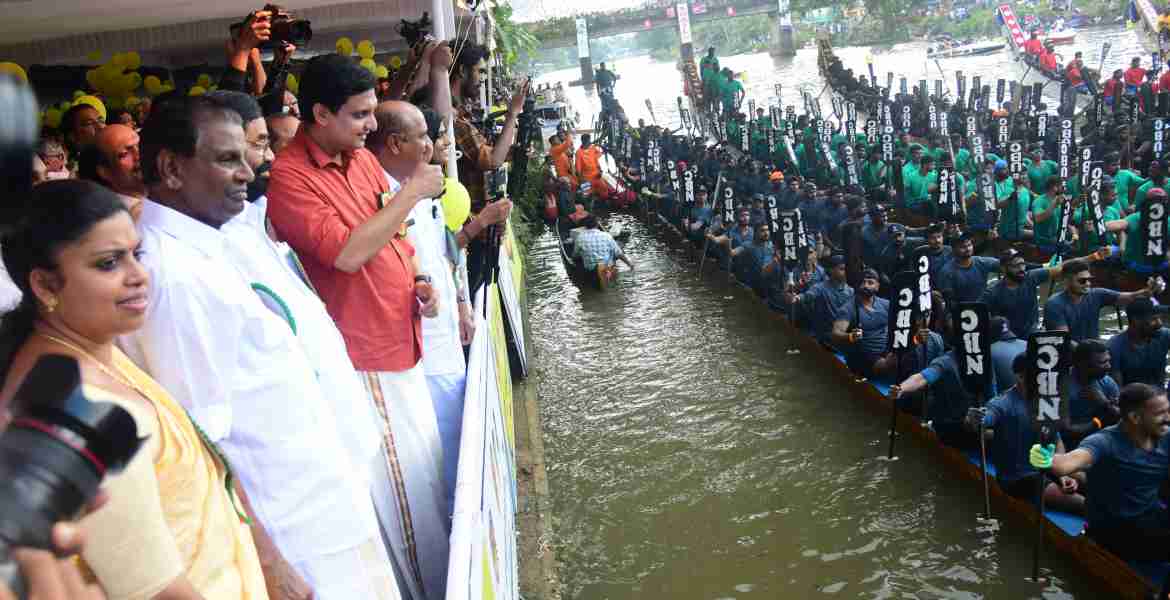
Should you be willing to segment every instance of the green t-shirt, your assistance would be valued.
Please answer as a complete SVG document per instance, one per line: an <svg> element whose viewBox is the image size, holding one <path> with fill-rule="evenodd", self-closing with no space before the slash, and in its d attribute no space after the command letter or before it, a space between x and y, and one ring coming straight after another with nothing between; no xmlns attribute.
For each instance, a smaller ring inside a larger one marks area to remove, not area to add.
<svg viewBox="0 0 1170 600"><path fill-rule="evenodd" d="M971 153L965 148L960 148L955 154L955 167L958 172L966 174L972 174L971 169L972 168Z"/></svg>
<svg viewBox="0 0 1170 600"><path fill-rule="evenodd" d="M1127 169L1120 169L1114 176L1117 201L1126 212L1131 211L1129 200L1129 190L1133 187L1139 187L1148 181L1135 172Z"/></svg>
<svg viewBox="0 0 1170 600"><path fill-rule="evenodd" d="M1031 203L1031 209L1034 225L1034 242L1040 246L1055 246L1058 240L1063 207L1057 207L1046 221L1041 222L1035 217L1049 209L1054 199L1047 194L1033 196Z"/></svg>
<svg viewBox="0 0 1170 600"><path fill-rule="evenodd" d="M885 167L885 163L879 160L875 162L871 162L867 160L863 164L861 169L860 178L863 186L868 190L875 189L885 183L880 174L882 169Z"/></svg>
<svg viewBox="0 0 1170 600"><path fill-rule="evenodd" d="M1027 227L1026 219L1028 208L1031 202L1031 193L1025 188L1020 186L1016 201L1009 204L1001 210L998 229L1000 236L1006 239L1016 239L1019 232ZM1013 179L1009 178L1002 181L997 181L995 185L997 202L1002 202L1012 194L1017 188Z"/></svg>
<svg viewBox="0 0 1170 600"><path fill-rule="evenodd" d="M1055 161L1047 160L1042 160L1037 163L1028 161L1027 173L1031 186L1031 190L1043 190L1047 189L1047 183L1049 178L1058 172L1059 166Z"/></svg>
<svg viewBox="0 0 1170 600"><path fill-rule="evenodd" d="M1151 180L1147 180L1142 185L1138 187L1134 197L1132 212L1137 213L1142 209L1147 192L1155 187L1160 187L1165 188L1170 182L1160 185Z"/></svg>
<svg viewBox="0 0 1170 600"><path fill-rule="evenodd" d="M725 108L734 108L737 94L738 93L743 91L743 86L738 80L733 79L729 80L725 80L725 82L722 86L722 100Z"/></svg>
<svg viewBox="0 0 1170 600"><path fill-rule="evenodd" d="M1123 252L1123 259L1128 263L1135 263L1140 265L1144 265L1148 264L1145 254L1145 237L1141 229L1141 213L1135 212L1126 217L1127 227L1126 243ZM1170 226L1170 215L1168 215L1163 226Z"/></svg>
<svg viewBox="0 0 1170 600"><path fill-rule="evenodd" d="M1095 228L1088 232L1082 231L1081 226L1088 213L1086 205L1083 204L1076 208L1072 214L1070 221L1081 231L1080 236L1085 249L1091 251L1102 246L1116 243L1116 236L1112 233L1106 233L1106 237L1104 241L1100 240L1097 235ZM1102 214L1102 221L1107 222L1120 219L1119 208L1116 202L1110 206L1103 209Z"/></svg>
<svg viewBox="0 0 1170 600"><path fill-rule="evenodd" d="M926 203L930 201L930 195L929 186L937 184L937 172L932 170L924 176L920 174L920 169L916 169L912 171L904 171L903 176L903 181L906 199L906 203L908 207L915 207Z"/></svg>

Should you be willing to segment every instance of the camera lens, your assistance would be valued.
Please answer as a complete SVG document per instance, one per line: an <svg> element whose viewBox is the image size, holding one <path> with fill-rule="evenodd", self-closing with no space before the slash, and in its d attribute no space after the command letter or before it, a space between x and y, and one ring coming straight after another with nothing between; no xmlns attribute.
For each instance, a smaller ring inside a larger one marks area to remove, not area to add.
<svg viewBox="0 0 1170 600"><path fill-rule="evenodd" d="M122 470L142 445L134 418L117 404L90 400L82 390L79 366L72 358L48 354L39 359L18 390L13 400L14 418L0 437L0 558L0 571L10 588L19 588L18 572L9 565L5 550L13 546L26 546L47 549L51 547L50 531L55 522L73 518L94 495L104 476Z"/></svg>

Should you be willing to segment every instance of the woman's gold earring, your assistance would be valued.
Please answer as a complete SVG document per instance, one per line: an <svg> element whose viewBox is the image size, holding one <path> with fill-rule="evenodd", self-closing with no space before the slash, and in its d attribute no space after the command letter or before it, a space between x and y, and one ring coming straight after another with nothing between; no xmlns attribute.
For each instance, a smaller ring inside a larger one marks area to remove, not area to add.
<svg viewBox="0 0 1170 600"><path fill-rule="evenodd" d="M58 299L54 296L50 296L45 302L45 309L47 313L53 313L57 307L58 303Z"/></svg>

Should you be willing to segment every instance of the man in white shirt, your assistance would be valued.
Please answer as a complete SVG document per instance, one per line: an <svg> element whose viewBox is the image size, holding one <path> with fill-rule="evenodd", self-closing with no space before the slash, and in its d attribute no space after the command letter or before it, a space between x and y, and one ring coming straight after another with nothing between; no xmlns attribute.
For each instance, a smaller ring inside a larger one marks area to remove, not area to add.
<svg viewBox="0 0 1170 600"><path fill-rule="evenodd" d="M185 406L210 440L222 447L243 487L271 599L398 599L397 588L379 537L377 521L368 492L352 474L366 472L355 465L352 455L367 451L348 449L339 436L333 386L345 381L319 371L321 358L306 350L306 343L328 343L328 334L319 329L299 335L312 319L297 323L293 311L307 305L290 282L269 278L292 302L263 302L260 290L249 277L251 255L244 259L219 228L243 211L252 171L245 158L246 149L242 118L221 101L204 97L179 97L155 108L142 140L144 176L150 191L140 221L145 264L152 276L151 305L144 328L120 341L125 351Z"/></svg>
<svg viewBox="0 0 1170 600"><path fill-rule="evenodd" d="M466 290L457 290L454 274L454 265L448 258L448 238L441 201L435 197L418 201L407 216L407 238L414 247L422 272L430 277L432 286L442 299L437 317L422 320L423 367L435 414L443 450L443 471L448 511L453 507L462 423L466 374L466 368L460 332L460 311L469 309ZM392 188L406 184L418 166L432 162L433 145L424 116L414 105L399 100L380 103L375 111L379 128L367 139L367 145L385 171Z"/></svg>

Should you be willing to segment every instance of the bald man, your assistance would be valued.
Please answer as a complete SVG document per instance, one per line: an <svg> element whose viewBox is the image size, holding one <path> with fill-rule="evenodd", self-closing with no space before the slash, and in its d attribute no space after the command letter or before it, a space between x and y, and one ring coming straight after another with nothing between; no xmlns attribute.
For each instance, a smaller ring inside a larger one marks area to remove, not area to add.
<svg viewBox="0 0 1170 600"><path fill-rule="evenodd" d="M133 128L122 124L111 124L100 130L95 137L93 145L83 149L79 162L79 177L100 183L118 194L122 197L135 220L139 217L146 194L140 162L139 146L140 138Z"/></svg>
<svg viewBox="0 0 1170 600"><path fill-rule="evenodd" d="M280 113L267 116L265 119L267 124L270 148L274 155L277 154L293 140L300 126L300 120L294 115L287 113Z"/></svg>
<svg viewBox="0 0 1170 600"><path fill-rule="evenodd" d="M448 237L441 200L437 198L424 198L415 201L406 217L408 239L415 249L420 272L430 277L432 286L440 299L437 315L422 320L423 367L433 406L443 451L443 474L448 508L453 506L462 424L466 371L463 351L464 333L474 332L474 321L467 291L455 271L461 252L449 253ZM379 128L367 138L367 145L387 174L388 180L404 185L417 176L429 176L439 170L420 170L431 161L434 147L423 112L413 105L399 100L379 103L375 113Z"/></svg>

